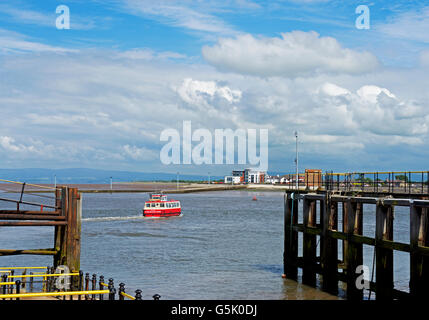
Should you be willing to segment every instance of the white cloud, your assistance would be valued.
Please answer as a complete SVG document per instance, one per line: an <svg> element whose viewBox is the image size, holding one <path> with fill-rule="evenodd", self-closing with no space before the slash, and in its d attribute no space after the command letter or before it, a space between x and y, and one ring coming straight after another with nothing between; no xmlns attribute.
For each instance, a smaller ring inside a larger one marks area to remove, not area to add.
<svg viewBox="0 0 429 320"><path fill-rule="evenodd" d="M45 52L35 55L0 55L0 64L4 77L0 78L0 106L2 121L0 132L0 155L12 165L19 162L23 166L69 166L114 167L120 169L159 170L160 133L169 127L181 131L183 120L191 120L193 128L201 127L211 130L218 128L269 128L270 162L293 162L294 140L293 131L298 130L302 138L302 157L313 164L333 155L341 162L348 163L359 157L369 161L390 146L402 151L411 146L426 146L428 139L428 117L429 93L423 89L429 85L427 75L423 70L380 71L363 75L338 75L322 74L315 77L296 78L274 77L265 78L221 72L210 66L176 60L168 61L157 58L160 53L150 53L155 58L141 59L116 51L81 52L57 55ZM406 163L403 156L397 163ZM204 168L192 168L196 172Z"/></svg>
<svg viewBox="0 0 429 320"><path fill-rule="evenodd" d="M321 37L315 32L294 31L282 34L281 38L272 38L262 37L256 38L250 34L240 35L235 38L227 38L219 39L218 43L213 46L204 46L202 50L203 56L208 62L222 70L260 76L283 76L287 77L308 76L324 73L336 73L359 74L374 71L379 65L377 58L368 52L359 52L342 47L333 37Z"/></svg>
<svg viewBox="0 0 429 320"><path fill-rule="evenodd" d="M177 90L177 91L181 98L186 102L193 105L207 105L208 100L212 101L216 98L221 98L225 100L230 103L235 103L240 101L242 94L241 90L234 90L226 86L222 86L218 85L215 81L204 81L194 80L190 78L185 78L181 86Z"/></svg>
<svg viewBox="0 0 429 320"><path fill-rule="evenodd" d="M16 146L15 141L13 138L6 136L0 136L0 146L7 151L18 152L26 151L27 150L31 151L34 150L34 147L30 146L31 147L27 147L23 145L17 145Z"/></svg>
<svg viewBox="0 0 429 320"><path fill-rule="evenodd" d="M30 41L27 37L21 34L4 29L0 29L0 53L6 53L29 52L36 52L65 53L78 52L78 50L65 48L54 46L49 45L34 41Z"/></svg>
<svg viewBox="0 0 429 320"><path fill-rule="evenodd" d="M158 1L146 0L122 0L125 7L130 13L154 19L165 24L186 29L193 31L221 34L232 34L236 33L233 27L214 14L209 12L215 11L211 2L200 1L196 2L192 1L180 1L162 0ZM247 4L243 1L243 5Z"/></svg>
<svg viewBox="0 0 429 320"><path fill-rule="evenodd" d="M429 118L426 113L424 108L411 101L404 101L399 99L387 89L372 85L365 85L360 88L354 93L346 89L337 88L335 96L325 90L319 90L321 94L315 96L315 102L318 100L324 101L324 108L325 112L331 109L337 109L336 116L338 117L339 125L346 123L349 128L356 134L360 135L360 132L384 136L395 136L391 143L401 143L408 140L397 139L396 136L402 136L404 137L419 136L420 143L422 137L428 133ZM321 88L338 87L332 84L324 84ZM414 143L418 140L413 139Z"/></svg>
<svg viewBox="0 0 429 320"><path fill-rule="evenodd" d="M144 147L139 147L127 145L126 145L124 146L123 147L124 155L127 157L137 161L151 161L156 160L159 155L154 152L154 151Z"/></svg>
<svg viewBox="0 0 429 320"><path fill-rule="evenodd" d="M39 12L31 10L14 7L4 4L0 4L0 13L4 13L13 19L13 20L21 22L21 23L34 24L45 26L55 27L55 21L56 17L54 12L51 14L46 14Z"/></svg>
<svg viewBox="0 0 429 320"><path fill-rule="evenodd" d="M386 23L378 24L374 25L374 30L382 33L389 36L389 37L403 39L417 41L425 43L429 43L429 35L426 30L429 30L429 7L425 7L418 11L409 11L401 13L389 19Z"/></svg>
<svg viewBox="0 0 429 320"><path fill-rule="evenodd" d="M187 57L185 55L174 52L164 51L166 52L157 52L153 50L149 49L132 49L127 51L119 52L116 57L135 60L144 60L167 59L183 59Z"/></svg>
<svg viewBox="0 0 429 320"><path fill-rule="evenodd" d="M396 99L395 95L393 95L390 91L385 88L381 88L377 86L371 85L367 85L362 87L357 91L357 95L362 99L373 104L377 103L379 95L382 93L391 98Z"/></svg>
<svg viewBox="0 0 429 320"><path fill-rule="evenodd" d="M350 91L337 85L330 83L325 83L319 88L319 92L322 92L329 96L337 96L346 95L351 93Z"/></svg>

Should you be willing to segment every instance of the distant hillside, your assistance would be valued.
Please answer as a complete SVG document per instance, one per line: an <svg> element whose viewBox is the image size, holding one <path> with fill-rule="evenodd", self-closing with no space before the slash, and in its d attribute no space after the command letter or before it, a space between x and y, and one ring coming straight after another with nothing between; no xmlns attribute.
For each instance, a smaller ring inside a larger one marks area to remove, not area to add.
<svg viewBox="0 0 429 320"><path fill-rule="evenodd" d="M176 180L176 174L164 173L151 173L120 171L112 171L92 169L82 168L58 169L50 169L28 168L26 169L0 169L0 179L2 179L33 183L54 183L54 177L56 174L56 180L58 184L65 183L110 183L110 177L112 177L114 182L150 181L167 181ZM186 181L207 181L207 175L185 175L180 174L178 179ZM214 176L210 178L213 180L224 179L221 176Z"/></svg>

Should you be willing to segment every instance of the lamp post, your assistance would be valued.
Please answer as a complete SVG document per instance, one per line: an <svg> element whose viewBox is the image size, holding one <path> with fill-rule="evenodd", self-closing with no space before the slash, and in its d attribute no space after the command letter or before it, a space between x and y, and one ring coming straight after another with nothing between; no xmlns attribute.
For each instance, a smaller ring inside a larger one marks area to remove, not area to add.
<svg viewBox="0 0 429 320"><path fill-rule="evenodd" d="M296 156L295 160L296 168L296 187L297 191L299 187L299 176L298 169L299 171L298 164L298 133L299 132L295 131L296 145Z"/></svg>

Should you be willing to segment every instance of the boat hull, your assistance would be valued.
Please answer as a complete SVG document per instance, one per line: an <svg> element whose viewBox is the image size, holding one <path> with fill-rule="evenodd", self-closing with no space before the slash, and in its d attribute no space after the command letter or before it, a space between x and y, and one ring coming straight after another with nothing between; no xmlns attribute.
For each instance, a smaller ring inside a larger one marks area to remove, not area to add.
<svg viewBox="0 0 429 320"><path fill-rule="evenodd" d="M174 208L176 209L157 210L143 210L143 216L146 217L166 217L179 216L181 213L181 208Z"/></svg>

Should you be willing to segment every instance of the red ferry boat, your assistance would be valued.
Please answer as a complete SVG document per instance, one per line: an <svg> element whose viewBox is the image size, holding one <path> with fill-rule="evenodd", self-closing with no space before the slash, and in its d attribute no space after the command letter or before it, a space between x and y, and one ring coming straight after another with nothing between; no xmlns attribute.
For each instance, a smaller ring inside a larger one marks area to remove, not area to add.
<svg viewBox="0 0 429 320"><path fill-rule="evenodd" d="M143 217L162 217L179 216L181 213L181 206L180 201L174 200L167 200L167 196L159 193L154 194L150 194L150 198L147 202L146 200L143 211Z"/></svg>

